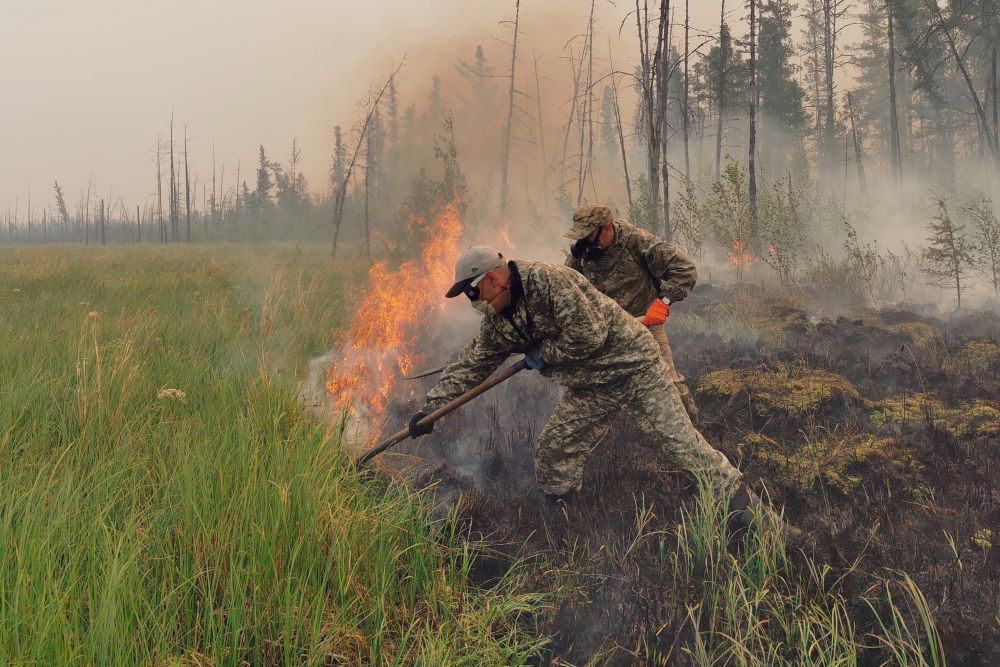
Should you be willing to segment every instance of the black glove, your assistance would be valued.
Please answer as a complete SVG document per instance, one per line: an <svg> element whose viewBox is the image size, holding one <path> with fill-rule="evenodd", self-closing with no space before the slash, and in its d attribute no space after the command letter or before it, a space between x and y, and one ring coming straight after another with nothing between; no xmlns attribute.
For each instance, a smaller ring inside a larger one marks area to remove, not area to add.
<svg viewBox="0 0 1000 667"><path fill-rule="evenodd" d="M525 352L524 360L528 368L535 370L540 371L545 367L545 363L540 356L537 344Z"/></svg>
<svg viewBox="0 0 1000 667"><path fill-rule="evenodd" d="M412 438L417 438L430 433L433 431L433 423L421 425L416 423L428 415L424 410L420 410L411 418L408 424L409 432L409 436Z"/></svg>

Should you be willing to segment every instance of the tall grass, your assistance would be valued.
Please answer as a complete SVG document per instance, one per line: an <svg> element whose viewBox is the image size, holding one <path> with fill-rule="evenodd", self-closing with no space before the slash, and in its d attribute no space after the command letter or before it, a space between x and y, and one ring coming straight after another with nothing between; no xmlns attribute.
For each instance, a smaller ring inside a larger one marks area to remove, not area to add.
<svg viewBox="0 0 1000 667"><path fill-rule="evenodd" d="M883 577L862 599L874 619L874 627L867 631L860 630L849 612L849 602L838 590L850 571L830 582L832 571L808 559L798 568L789 561L783 531L768 517L756 516L754 528L742 536L738 555L727 547L725 502L719 500L706 480L700 480L698 497L677 529L677 539L671 562L675 576L674 585L680 590L697 590L699 595L689 603L688 612L694 639L684 650L698 665L736 665L752 667L790 665L834 667L867 664L876 657L886 665L942 667L947 663L927 601L912 580L903 574Z"/></svg>
<svg viewBox="0 0 1000 667"><path fill-rule="evenodd" d="M307 418L297 402L297 383L309 357L329 347L344 310L344 281L362 270L354 265L334 271L322 261L326 248L206 248L37 249L0 251L0 661L17 665L135 665L523 664L539 651L541 643L523 628L539 603L535 596L514 594L509 582L489 591L472 591L468 582L470 555L447 522L433 522L426 505L399 487L374 488L351 472L333 434Z"/></svg>

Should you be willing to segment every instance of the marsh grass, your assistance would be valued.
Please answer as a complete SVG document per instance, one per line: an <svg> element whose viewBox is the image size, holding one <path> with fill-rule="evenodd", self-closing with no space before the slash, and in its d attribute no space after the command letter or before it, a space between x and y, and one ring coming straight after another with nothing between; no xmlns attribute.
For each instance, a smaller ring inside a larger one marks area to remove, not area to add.
<svg viewBox="0 0 1000 667"><path fill-rule="evenodd" d="M929 667L942 667L947 663L929 605L916 584L904 573L870 574L871 583L861 600L851 600L843 593L843 582L856 572L854 566L838 573L807 558L794 565L789 558L784 537L771 521L758 514L753 529L740 536L738 553L730 550L724 502L719 500L705 481L699 482L699 494L677 529L676 545L670 560L677 589L697 591L687 606L693 641L682 649L697 665L734 665L758 667L784 665L821 666L852 666L878 660L875 664ZM858 601L870 610L874 624L863 630L849 606Z"/></svg>
<svg viewBox="0 0 1000 667"><path fill-rule="evenodd" d="M459 540L452 520L434 521L426 504L403 488L360 481L328 429L307 418L297 402L297 383L310 356L328 350L345 311L346 288L364 271L359 264L330 269L324 246L21 249L0 251L0 558L0 663L22 665L136 665L524 664L542 643L524 628L539 604L538 596L514 593L512 580L487 591L474 591L467 582L473 547Z"/></svg>

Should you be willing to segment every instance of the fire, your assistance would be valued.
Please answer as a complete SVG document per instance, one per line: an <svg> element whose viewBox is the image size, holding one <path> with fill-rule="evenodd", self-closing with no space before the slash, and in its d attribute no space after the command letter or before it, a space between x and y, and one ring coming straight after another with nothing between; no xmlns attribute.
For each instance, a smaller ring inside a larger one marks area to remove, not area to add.
<svg viewBox="0 0 1000 667"><path fill-rule="evenodd" d="M421 217L412 217L410 224L428 229L427 240L421 250L420 259L404 262L396 271L390 271L382 261L369 268L369 290L354 313L343 346L343 357L328 370L325 385L327 392L334 397L334 409L351 417L362 417L372 432L377 431L399 377L413 370L416 338L429 308L439 308L444 293L452 282L454 265L459 253L458 242L464 228L457 212L457 202L450 202L438 213L430 225Z"/></svg>
<svg viewBox="0 0 1000 667"><path fill-rule="evenodd" d="M738 269L741 269L752 262L752 255L749 251L748 245L740 240L736 239L732 241L732 248L728 253L728 258L730 265Z"/></svg>

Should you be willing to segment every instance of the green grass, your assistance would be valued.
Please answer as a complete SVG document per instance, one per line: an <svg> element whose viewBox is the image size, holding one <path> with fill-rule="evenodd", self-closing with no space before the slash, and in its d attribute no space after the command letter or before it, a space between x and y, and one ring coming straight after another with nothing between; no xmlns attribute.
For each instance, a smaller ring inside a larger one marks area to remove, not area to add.
<svg viewBox="0 0 1000 667"><path fill-rule="evenodd" d="M0 665L523 664L540 650L540 641L525 628L540 603L536 596L514 593L513 581L483 592L468 584L469 552L448 521L434 523L425 505L403 489L364 483L350 469L333 432L309 419L297 403L297 384L310 357L328 349L345 313L346 285L356 284L365 269L359 265L328 266L325 246L0 249Z"/></svg>
<svg viewBox="0 0 1000 667"><path fill-rule="evenodd" d="M678 527L676 547L667 557L678 591L690 590L687 610L694 640L681 650L700 665L852 667L859 664L861 654L877 655L884 665L945 667L944 652L928 604L918 587L905 573L867 574L871 584L860 601L869 608L876 625L865 633L850 613L850 602L841 591L844 580L855 572L856 565L838 573L807 558L798 568L789 561L783 533L767 517L757 516L754 528L741 538L742 549L738 558L727 548L726 511L706 480L699 482L699 496Z"/></svg>

